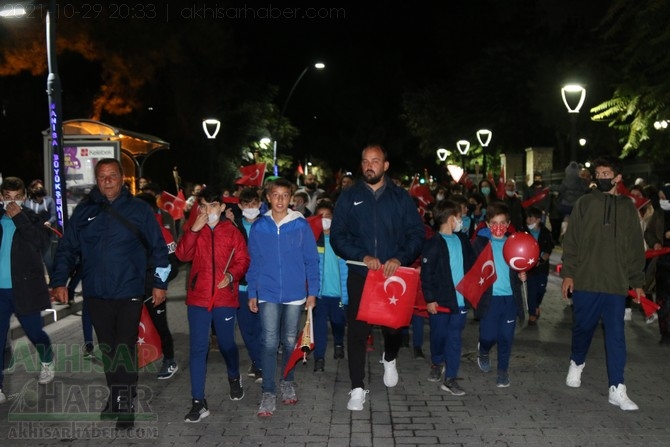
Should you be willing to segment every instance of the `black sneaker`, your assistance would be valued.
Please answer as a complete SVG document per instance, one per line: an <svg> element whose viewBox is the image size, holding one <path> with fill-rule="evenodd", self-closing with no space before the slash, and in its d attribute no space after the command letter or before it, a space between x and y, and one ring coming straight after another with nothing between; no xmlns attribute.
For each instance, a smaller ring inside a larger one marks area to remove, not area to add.
<svg viewBox="0 0 670 447"><path fill-rule="evenodd" d="M255 378L257 377L260 370L255 363L252 362L252 363L247 371L247 376L250 377Z"/></svg>
<svg viewBox="0 0 670 447"><path fill-rule="evenodd" d="M325 360L322 358L317 358L319 359L315 359L314 372L324 372L325 370Z"/></svg>
<svg viewBox="0 0 670 447"><path fill-rule="evenodd" d="M423 352L421 347L415 347L413 351L413 355L415 360L418 359L425 359L425 356Z"/></svg>
<svg viewBox="0 0 670 447"><path fill-rule="evenodd" d="M156 377L161 380L169 379L178 371L178 367L177 363L173 360L169 359L165 359L162 364L161 370Z"/></svg>
<svg viewBox="0 0 670 447"><path fill-rule="evenodd" d="M345 358L344 349L343 345L335 345L334 352L334 359L343 359Z"/></svg>
<svg viewBox="0 0 670 447"><path fill-rule="evenodd" d="M462 396L466 394L464 390L459 385L455 378L447 379L441 384L441 389L455 396Z"/></svg>
<svg viewBox="0 0 670 447"><path fill-rule="evenodd" d="M241 380L240 376L236 378L229 378L230 390L229 396L231 400L235 401L240 400L244 397L244 390L242 386Z"/></svg>
<svg viewBox="0 0 670 447"><path fill-rule="evenodd" d="M196 399L192 399L192 407L189 413L185 417L184 422L189 423L196 423L210 415L207 405L206 398L201 401Z"/></svg>

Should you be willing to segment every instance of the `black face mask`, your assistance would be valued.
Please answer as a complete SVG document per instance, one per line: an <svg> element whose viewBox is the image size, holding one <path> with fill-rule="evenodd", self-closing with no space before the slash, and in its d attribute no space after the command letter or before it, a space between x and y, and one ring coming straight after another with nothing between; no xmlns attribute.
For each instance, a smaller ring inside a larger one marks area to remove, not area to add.
<svg viewBox="0 0 670 447"><path fill-rule="evenodd" d="M44 197L46 196L46 192L45 190L40 188L34 191L34 195L37 197Z"/></svg>
<svg viewBox="0 0 670 447"><path fill-rule="evenodd" d="M467 207L469 213L473 213L475 211L476 207L476 205L474 204L468 204Z"/></svg>
<svg viewBox="0 0 670 447"><path fill-rule="evenodd" d="M599 190L603 192L609 192L614 186L612 179L596 179L596 183Z"/></svg>
<svg viewBox="0 0 670 447"><path fill-rule="evenodd" d="M316 183L305 183L305 187L306 189L315 190L316 188Z"/></svg>

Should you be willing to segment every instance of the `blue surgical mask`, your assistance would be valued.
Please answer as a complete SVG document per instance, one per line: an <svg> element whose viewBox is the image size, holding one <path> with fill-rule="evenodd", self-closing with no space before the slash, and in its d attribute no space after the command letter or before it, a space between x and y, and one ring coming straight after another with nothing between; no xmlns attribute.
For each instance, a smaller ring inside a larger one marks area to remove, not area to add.
<svg viewBox="0 0 670 447"><path fill-rule="evenodd" d="M462 219L462 224L463 232L468 232L471 225L471 217L467 216L463 216Z"/></svg>
<svg viewBox="0 0 670 447"><path fill-rule="evenodd" d="M481 193L485 196L487 196L491 193L491 189L488 187L482 187L481 189Z"/></svg>

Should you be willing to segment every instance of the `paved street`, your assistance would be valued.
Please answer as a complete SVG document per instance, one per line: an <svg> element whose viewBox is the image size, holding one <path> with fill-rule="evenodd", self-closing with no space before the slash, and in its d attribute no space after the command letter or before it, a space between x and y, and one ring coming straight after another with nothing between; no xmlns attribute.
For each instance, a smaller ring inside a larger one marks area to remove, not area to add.
<svg viewBox="0 0 670 447"><path fill-rule="evenodd" d="M560 279L552 274L538 326L519 328L513 349L510 372L511 388L496 388L495 373L482 374L476 363L477 323L469 323L464 332L464 349L460 376L466 397L450 396L427 380L429 365L426 360L412 360L411 349L403 348L398 359L399 385L387 390L382 382L380 333L375 331L376 350L368 356L366 383L370 392L363 412L346 411L349 387L347 360L332 360L332 343L327 352L325 373L314 373L312 358L307 366L297 365L296 378L299 402L293 406L280 405L272 418L261 419L256 416L261 386L246 380L244 400L229 401L225 367L218 352L211 351L206 391L211 415L196 425L182 422L190 407L186 310L184 303L184 272L170 287L168 314L175 341L179 371L171 380L156 381L155 372L143 371L140 376L139 419L135 430L127 434L114 431L114 423L97 421L97 414L104 404L103 377L99 365L79 358L75 351L82 340L80 318L74 314L46 327L57 348L59 370L55 383L39 389L34 380L38 373L26 373L24 366L36 361L32 346L28 352L22 339L13 341L20 365L5 377L5 392L11 400L0 406L0 446L90 446L108 445L213 446L435 446L439 445L552 446L670 446L670 349L658 346L658 325L646 325L636 305L633 320L625 325L629 352L626 379L630 397L641 407L639 412L625 412L608 403L602 332L596 335L585 367L580 390L565 387L570 343L571 309L559 297ZM250 366L246 351L241 347L242 372ZM424 351L429 352L427 324Z"/></svg>

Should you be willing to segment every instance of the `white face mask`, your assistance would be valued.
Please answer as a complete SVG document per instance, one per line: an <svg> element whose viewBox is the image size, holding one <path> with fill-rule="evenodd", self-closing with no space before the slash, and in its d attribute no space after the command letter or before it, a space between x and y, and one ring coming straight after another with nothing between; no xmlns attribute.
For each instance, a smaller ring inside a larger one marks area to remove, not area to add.
<svg viewBox="0 0 670 447"><path fill-rule="evenodd" d="M1 203L5 209L7 205L11 203L14 203L20 207L22 207L24 203L24 200L13 200L9 201L0 201L0 205Z"/></svg>
<svg viewBox="0 0 670 447"><path fill-rule="evenodd" d="M660 200L660 206L662 210L666 211L670 211L670 201L668 200Z"/></svg>
<svg viewBox="0 0 670 447"><path fill-rule="evenodd" d="M249 220L253 220L254 219L260 214L260 210L257 208L246 208L242 210L243 217L244 217Z"/></svg>
<svg viewBox="0 0 670 447"><path fill-rule="evenodd" d="M443 199L445 198L444 194L437 194L436 197L437 201L445 200Z"/></svg>
<svg viewBox="0 0 670 447"><path fill-rule="evenodd" d="M331 226L332 220L333 219L327 218L322 218L322 225L324 230L329 230Z"/></svg>
<svg viewBox="0 0 670 447"><path fill-rule="evenodd" d="M217 213L211 213L209 214L208 215L208 222L210 225L215 223L218 222L219 218L219 214Z"/></svg>
<svg viewBox="0 0 670 447"><path fill-rule="evenodd" d="M529 230L533 230L537 227L537 223L531 223L533 224L528 224L527 226Z"/></svg>
<svg viewBox="0 0 670 447"><path fill-rule="evenodd" d="M461 219L456 219L456 224L453 230L454 234L455 233L461 232L463 227L463 223Z"/></svg>
<svg viewBox="0 0 670 447"><path fill-rule="evenodd" d="M512 197L516 194L514 193L516 192L507 190L505 191L507 196L510 197Z"/></svg>

